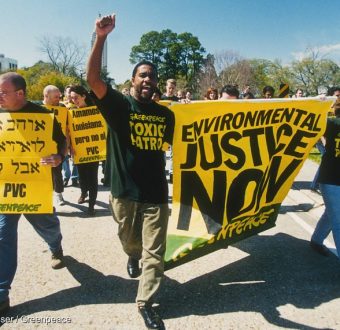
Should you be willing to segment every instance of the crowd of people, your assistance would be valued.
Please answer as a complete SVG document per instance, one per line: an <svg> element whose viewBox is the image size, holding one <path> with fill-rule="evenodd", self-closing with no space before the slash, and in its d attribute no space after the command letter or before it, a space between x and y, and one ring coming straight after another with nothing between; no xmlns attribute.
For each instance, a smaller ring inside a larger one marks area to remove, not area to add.
<svg viewBox="0 0 340 330"><path fill-rule="evenodd" d="M107 153L111 156L106 159L106 165L110 172L110 208L114 219L118 225L118 235L127 257L127 273L132 278L140 277L136 299L137 309L149 329L164 329L164 323L153 307L154 297L159 290L164 270L164 255L169 211L168 204L168 186L165 170L164 148L172 143L175 121L174 114L157 100L187 103L192 103L192 92L188 90L176 90L176 79L167 80L164 94L159 90L157 68L150 61L141 61L133 69L131 82L133 88L119 91L113 89L102 80L100 73L103 48L107 36L115 29L115 15L109 15L96 20L96 38L87 64L87 80L91 90L90 94L83 86L77 85L66 86L63 99L57 86L49 85L44 88L42 107L27 100L26 93L26 83L23 77L16 73L11 72L0 75L0 108L7 111L18 112L49 112L44 106L57 106L69 109L79 109L94 105L98 107L108 126L107 141ZM334 88L331 94L338 97L338 101L334 104L335 117L329 118L323 143L324 153L316 182L320 183L320 189L325 202L325 212L321 218L311 240L311 248L323 255L328 255L328 251L322 242L332 230L338 252L340 254L340 219L339 215L340 177L338 173L340 166L340 88ZM40 164L52 167L53 188L59 205L65 204L63 192L70 180L73 186L80 186L80 196L77 202L82 205L89 196L88 216L95 216L95 206L98 189L98 174L99 162L95 161L78 165L70 164L75 152L70 139L68 129L63 133L59 124L54 119L53 130L53 140L58 144L57 153L43 158ZM9 291L17 268L17 227L21 214L0 214L0 316L5 315L10 308ZM47 243L51 252L52 268L58 269L64 266L63 261L62 235L60 229L60 221L54 210L52 214L23 214L37 232ZM255 98L248 85L240 93L236 85L226 85L219 91L213 87L209 88L204 95L204 100L247 99ZM151 118L162 142L156 149L141 146L136 143L137 133L135 123L148 125L147 118ZM275 89L271 86L264 86L261 98L275 98ZM295 98L304 97L304 92L299 88L294 95ZM172 169L170 169L170 180L172 180Z"/></svg>

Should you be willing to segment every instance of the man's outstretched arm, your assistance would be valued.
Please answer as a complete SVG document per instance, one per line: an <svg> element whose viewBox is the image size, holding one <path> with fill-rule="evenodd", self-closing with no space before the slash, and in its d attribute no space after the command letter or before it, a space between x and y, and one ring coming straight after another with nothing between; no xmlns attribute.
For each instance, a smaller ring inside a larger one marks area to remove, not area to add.
<svg viewBox="0 0 340 330"><path fill-rule="evenodd" d="M105 96L107 89L105 82L101 79L100 72L101 74L102 55L104 44L108 34L115 28L115 14L105 16L96 20L95 25L96 38L88 60L87 67L87 81L90 87L99 100Z"/></svg>

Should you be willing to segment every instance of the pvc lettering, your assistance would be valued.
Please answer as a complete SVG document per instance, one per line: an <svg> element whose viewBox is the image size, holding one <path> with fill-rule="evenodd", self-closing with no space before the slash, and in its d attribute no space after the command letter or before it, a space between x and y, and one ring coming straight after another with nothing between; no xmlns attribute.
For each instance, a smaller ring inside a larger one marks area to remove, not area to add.
<svg viewBox="0 0 340 330"><path fill-rule="evenodd" d="M26 184L20 183L22 184L12 183L5 183L4 186L4 192L3 196L6 197L12 196L13 197L21 197L21 198L26 196Z"/></svg>

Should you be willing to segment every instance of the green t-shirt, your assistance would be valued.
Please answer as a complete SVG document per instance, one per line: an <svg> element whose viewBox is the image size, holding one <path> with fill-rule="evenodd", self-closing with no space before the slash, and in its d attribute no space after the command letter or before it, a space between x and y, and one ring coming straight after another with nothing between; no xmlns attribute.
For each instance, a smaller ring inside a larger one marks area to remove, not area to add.
<svg viewBox="0 0 340 330"><path fill-rule="evenodd" d="M108 124L107 159L110 163L111 173L111 192L113 197L122 198L126 198L130 200L149 203L168 203L168 187L165 172L165 157L163 149L164 144L171 144L173 135L174 123L174 115L168 108L154 102L146 104L139 102L130 96L125 96L109 87L106 95L100 100L94 97L95 102L102 114Z"/></svg>

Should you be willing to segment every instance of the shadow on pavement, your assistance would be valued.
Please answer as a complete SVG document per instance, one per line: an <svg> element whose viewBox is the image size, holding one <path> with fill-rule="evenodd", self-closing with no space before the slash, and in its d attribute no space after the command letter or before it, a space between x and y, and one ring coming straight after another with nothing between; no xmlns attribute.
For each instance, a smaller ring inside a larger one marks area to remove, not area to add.
<svg viewBox="0 0 340 330"><path fill-rule="evenodd" d="M334 256L324 257L320 256L310 249L308 242L281 233L274 236L256 236L233 245L249 254L249 256L210 273L206 274L182 284L166 277L161 296L161 305L163 318L169 319L192 315L210 315L222 313L251 312L260 313L271 324L282 328L319 329L286 319L280 315L279 307L291 304L297 308L310 309L340 297L340 267L338 259ZM231 250L226 250L226 260Z"/></svg>
<svg viewBox="0 0 340 330"><path fill-rule="evenodd" d="M284 214L288 212L307 212L314 208L314 204L308 203L299 203L301 204L291 205L281 205L279 212L280 214Z"/></svg>
<svg viewBox="0 0 340 330"><path fill-rule="evenodd" d="M72 211L64 211L64 212L57 209L56 213L57 213L58 216L67 217L92 218L101 217L105 217L111 214L108 203L106 203L97 200L95 206L96 213L95 216L91 216L91 217L87 215L88 205L88 199L84 204L70 203L72 202L65 201L65 205L72 207L76 210Z"/></svg>
<svg viewBox="0 0 340 330"><path fill-rule="evenodd" d="M160 296L161 303L160 312L164 319L173 319L193 315L207 315L235 313L240 311L260 313L270 324L283 328L294 328L310 330L320 329L292 321L281 316L279 308L290 304L301 309L312 309L332 300L340 297L340 268L338 259L334 256L324 257L320 256L310 249L307 241L295 238L283 233L272 236L254 236L233 246L249 254L244 258L214 271L193 279L183 284L166 276ZM68 270L80 285L14 306L8 316L15 317L50 310L61 310L81 305L98 304L133 303L137 291L138 281L126 279L112 275L106 276L84 263L79 262L70 256L66 256L66 266ZM231 250L227 249L225 253L226 262Z"/></svg>
<svg viewBox="0 0 340 330"><path fill-rule="evenodd" d="M71 274L81 285L63 290L41 298L32 300L26 302L12 307L8 316L17 316L28 315L42 311L53 310L53 311L66 309L81 305L98 304L133 303L137 292L138 281L126 279L112 275L106 276L84 263L80 263L74 258L69 256L65 256L65 263L68 270Z"/></svg>
<svg viewBox="0 0 340 330"><path fill-rule="evenodd" d="M294 181L293 185L292 185L291 189L298 190L310 190L311 185L311 181Z"/></svg>

